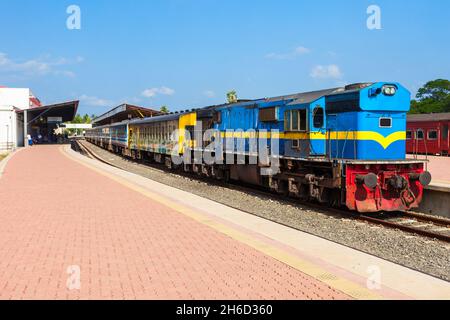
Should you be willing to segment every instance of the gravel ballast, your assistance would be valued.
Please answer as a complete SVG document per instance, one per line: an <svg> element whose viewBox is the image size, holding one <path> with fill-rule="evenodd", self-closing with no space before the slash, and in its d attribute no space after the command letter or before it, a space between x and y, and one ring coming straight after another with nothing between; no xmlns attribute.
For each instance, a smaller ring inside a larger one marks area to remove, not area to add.
<svg viewBox="0 0 450 320"><path fill-rule="evenodd" d="M326 208L322 209L311 208L306 205L293 203L292 201L280 199L276 196L263 195L259 192L253 192L234 186L223 185L214 181L208 182L204 180L177 174L125 159L108 151L91 144L87 144L97 155L122 169L150 179L206 198L226 205L291 227L335 242L379 257L445 280L450 281L450 244L414 235L398 230L390 229L348 218L327 212Z"/></svg>

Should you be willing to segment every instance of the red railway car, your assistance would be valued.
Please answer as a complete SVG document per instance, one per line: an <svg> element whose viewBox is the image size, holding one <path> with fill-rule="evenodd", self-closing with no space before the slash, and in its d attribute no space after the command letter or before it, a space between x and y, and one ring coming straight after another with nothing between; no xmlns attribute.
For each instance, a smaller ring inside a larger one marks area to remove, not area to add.
<svg viewBox="0 0 450 320"><path fill-rule="evenodd" d="M412 154L421 154L436 155L449 156L450 152L449 127L450 125L450 113L438 113L436 114L420 114L408 115L407 126L407 153Z"/></svg>

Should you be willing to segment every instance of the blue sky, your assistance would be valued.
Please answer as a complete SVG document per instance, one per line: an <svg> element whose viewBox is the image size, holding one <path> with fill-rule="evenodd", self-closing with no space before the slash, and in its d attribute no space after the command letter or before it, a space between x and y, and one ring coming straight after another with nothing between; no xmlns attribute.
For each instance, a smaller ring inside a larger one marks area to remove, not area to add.
<svg viewBox="0 0 450 320"><path fill-rule="evenodd" d="M0 85L15 87L30 87L43 102L51 103L80 98L80 112L98 115L123 102L127 102L149 107L169 106L172 111L224 102L226 92L235 88L240 98L260 98L338 86L347 83L369 81L398 81L414 92L426 81L437 78L450 78L450 23L448 19L450 1L362 0L333 1L329 0L247 0L243 1L185 0L131 0L127 1L87 0L58 1L50 0L0 0ZM381 9L382 30L370 30L366 27L367 7L376 3ZM81 30L70 30L66 27L67 7L73 3L81 8Z"/></svg>

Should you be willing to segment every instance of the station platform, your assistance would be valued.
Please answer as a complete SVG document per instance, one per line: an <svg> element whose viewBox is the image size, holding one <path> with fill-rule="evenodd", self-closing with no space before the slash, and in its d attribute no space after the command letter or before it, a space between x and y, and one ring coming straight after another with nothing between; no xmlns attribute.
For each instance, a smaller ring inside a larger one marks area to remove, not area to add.
<svg viewBox="0 0 450 320"><path fill-rule="evenodd" d="M450 157L417 155L415 158L413 155L408 155L408 158L413 159L417 158L419 160L428 160L427 169L432 174L432 181L430 185L426 187L424 198L418 210L418 211L443 217L450 218L450 209L447 207L450 200Z"/></svg>
<svg viewBox="0 0 450 320"><path fill-rule="evenodd" d="M0 164L0 299L283 299L450 299L450 283L323 239L266 220L206 199L103 164L72 151L69 146L37 146L17 151Z"/></svg>
<svg viewBox="0 0 450 320"><path fill-rule="evenodd" d="M432 185L447 185L450 190L450 157L433 156L417 155L417 160L428 160L427 169L431 173L433 178L432 181ZM414 156L408 154L408 158L414 159Z"/></svg>

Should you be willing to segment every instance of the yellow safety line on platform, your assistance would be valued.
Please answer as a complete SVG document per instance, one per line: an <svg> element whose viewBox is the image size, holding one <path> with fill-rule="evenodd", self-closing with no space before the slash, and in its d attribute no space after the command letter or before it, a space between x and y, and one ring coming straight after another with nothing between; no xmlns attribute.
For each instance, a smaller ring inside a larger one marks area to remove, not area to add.
<svg viewBox="0 0 450 320"><path fill-rule="evenodd" d="M339 277L314 264L299 258L271 245L265 243L225 225L215 221L202 214L200 214L190 209L178 204L167 198L154 193L132 183L123 178L104 171L84 161L72 157L62 148L59 150L68 158L87 167L92 170L117 182L122 185L147 197L159 203L214 229L269 256L326 284L333 288L342 292L353 298L366 300L369 299L384 299L381 295L344 278Z"/></svg>

